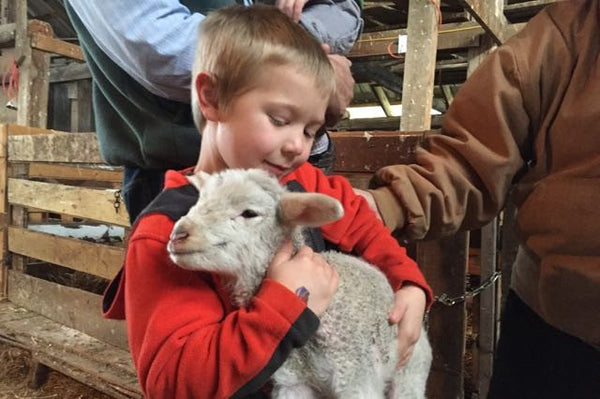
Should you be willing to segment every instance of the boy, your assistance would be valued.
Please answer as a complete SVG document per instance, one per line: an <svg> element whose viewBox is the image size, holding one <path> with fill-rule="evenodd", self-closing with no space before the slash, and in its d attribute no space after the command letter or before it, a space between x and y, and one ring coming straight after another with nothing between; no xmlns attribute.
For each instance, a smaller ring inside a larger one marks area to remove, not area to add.
<svg viewBox="0 0 600 399"><path fill-rule="evenodd" d="M325 247L324 240L346 252L354 252L382 269L396 292L396 304L390 315L390 322L399 322L401 365L407 361L419 334L426 303L431 303L431 292L416 265L392 237L362 198L355 195L349 183L341 177L328 177L306 162L316 133L323 124L329 97L334 90L333 70L320 44L280 11L270 6L234 7L213 12L202 24L193 74L192 106L196 123L202 133L201 152L195 169L210 173L229 168L262 168L289 185L301 186L303 190L324 193L341 200L346 214L341 220L323 227L314 240L315 248ZM294 256L289 245L284 246L271 263L264 282L247 308L233 309L218 276L179 269L170 261L166 248L173 225L197 201L198 193L187 181L184 172L169 171L166 176L165 191L144 211L133 229L123 270L106 291L104 309L108 318L126 318L130 348L142 388L148 398L214 398L245 397L258 393L293 348L303 345L318 327L318 316L324 312L337 287L337 273L310 247L301 248ZM294 293L303 286L310 292L307 303Z"/></svg>

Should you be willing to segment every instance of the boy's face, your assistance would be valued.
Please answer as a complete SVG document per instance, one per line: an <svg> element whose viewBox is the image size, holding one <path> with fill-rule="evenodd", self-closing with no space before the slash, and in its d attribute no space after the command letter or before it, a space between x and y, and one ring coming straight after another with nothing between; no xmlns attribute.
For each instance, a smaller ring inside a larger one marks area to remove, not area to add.
<svg viewBox="0 0 600 399"><path fill-rule="evenodd" d="M267 171L280 178L292 172L308 159L316 132L324 122L324 117L329 99L318 88L313 77L292 66L268 66L263 69L250 89L233 98L226 110L220 110L216 134L216 145L220 156L227 168L259 168Z"/></svg>

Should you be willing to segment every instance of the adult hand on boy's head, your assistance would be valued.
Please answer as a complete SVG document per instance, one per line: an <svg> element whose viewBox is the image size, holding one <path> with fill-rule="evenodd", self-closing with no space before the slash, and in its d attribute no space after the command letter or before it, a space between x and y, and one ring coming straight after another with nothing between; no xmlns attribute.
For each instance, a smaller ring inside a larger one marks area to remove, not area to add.
<svg viewBox="0 0 600 399"><path fill-rule="evenodd" d="M275 5L279 9L287 15L296 22L300 21L300 16L303 8L307 1L308 0L276 0Z"/></svg>
<svg viewBox="0 0 600 399"><path fill-rule="evenodd" d="M423 289L415 285L409 283L403 285L395 294L395 299L393 307L389 314L389 322L392 324L398 324L398 340L399 360L397 366L400 370L410 359L413 353L416 344L420 336L426 304L426 295Z"/></svg>
<svg viewBox="0 0 600 399"><path fill-rule="evenodd" d="M302 246L294 256L291 242L287 241L280 249L271 262L267 271L266 277L276 281L288 288L293 292L297 292L303 286L308 292L308 298L307 305L317 316L321 316L325 311L333 296L337 290L339 277L336 269L327 263L321 255L315 252L309 246Z"/></svg>
<svg viewBox="0 0 600 399"><path fill-rule="evenodd" d="M354 87L355 81L352 75L350 68L352 64L350 60L344 56L336 54L330 54L330 47L326 44L321 45L327 54L335 73L336 89L330 100L326 114L326 126L333 126L343 115L347 107L352 100L354 92Z"/></svg>

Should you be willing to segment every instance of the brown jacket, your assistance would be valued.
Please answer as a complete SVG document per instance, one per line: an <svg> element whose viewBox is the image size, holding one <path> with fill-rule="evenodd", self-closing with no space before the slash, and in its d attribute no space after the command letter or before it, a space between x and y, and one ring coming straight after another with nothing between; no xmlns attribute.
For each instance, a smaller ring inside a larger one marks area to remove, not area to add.
<svg viewBox="0 0 600 399"><path fill-rule="evenodd" d="M524 29L489 56L464 84L446 115L441 134L429 136L425 147L418 150L416 164L385 167L376 176L385 186L372 191L386 224L393 229L398 227L406 238L417 239L453 233L459 229L474 229L492 219L503 207L509 190L514 183L514 199L518 208L517 224L522 244L514 269L512 285L522 299L549 323L596 346L600 344L600 0L573 0L548 6L532 19Z"/></svg>

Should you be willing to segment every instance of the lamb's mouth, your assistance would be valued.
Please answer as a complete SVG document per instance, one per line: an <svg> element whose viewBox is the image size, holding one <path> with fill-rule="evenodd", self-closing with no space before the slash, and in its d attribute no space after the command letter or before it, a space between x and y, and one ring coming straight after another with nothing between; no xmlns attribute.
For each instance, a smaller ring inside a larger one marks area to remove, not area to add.
<svg viewBox="0 0 600 399"><path fill-rule="evenodd" d="M175 256L181 256L199 253L201 253L204 251L189 250L185 250L173 251L169 250L170 255Z"/></svg>
<svg viewBox="0 0 600 399"><path fill-rule="evenodd" d="M206 250L190 249L175 249L173 245L169 244L167 248L170 255L175 256L182 256L194 254L200 254L206 252ZM223 242L217 243L212 246L214 247L225 247L228 243L224 241Z"/></svg>

